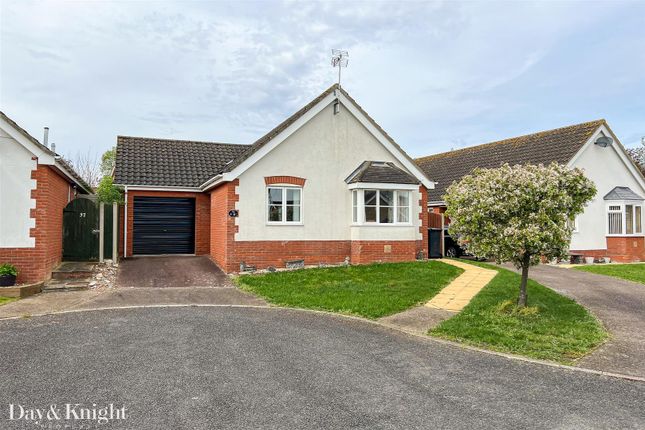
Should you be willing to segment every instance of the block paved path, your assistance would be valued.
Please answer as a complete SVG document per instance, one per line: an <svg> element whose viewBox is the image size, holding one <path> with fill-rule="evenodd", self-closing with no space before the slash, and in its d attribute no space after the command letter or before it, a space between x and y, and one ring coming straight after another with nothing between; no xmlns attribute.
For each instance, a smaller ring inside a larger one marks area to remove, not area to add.
<svg viewBox="0 0 645 430"><path fill-rule="evenodd" d="M483 268L457 260L441 259L441 262L461 268L465 271L455 279L431 300L423 305L412 308L402 312L379 319L382 323L401 329L412 332L425 334L443 321L450 318L463 309L478 292L496 275L497 271Z"/></svg>
<svg viewBox="0 0 645 430"><path fill-rule="evenodd" d="M483 268L456 260L442 259L441 262L461 268L465 271L454 280L425 305L427 307L454 312L458 312L462 310L480 290L490 282L497 273L497 271Z"/></svg>

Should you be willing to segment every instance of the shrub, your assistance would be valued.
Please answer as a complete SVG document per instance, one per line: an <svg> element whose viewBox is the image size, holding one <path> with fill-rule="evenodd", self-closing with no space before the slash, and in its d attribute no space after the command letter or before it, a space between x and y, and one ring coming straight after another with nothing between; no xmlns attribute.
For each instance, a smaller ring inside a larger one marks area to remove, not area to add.
<svg viewBox="0 0 645 430"><path fill-rule="evenodd" d="M17 276L18 272L15 266L11 264L6 263L4 264L0 264L0 276L5 275L10 275Z"/></svg>

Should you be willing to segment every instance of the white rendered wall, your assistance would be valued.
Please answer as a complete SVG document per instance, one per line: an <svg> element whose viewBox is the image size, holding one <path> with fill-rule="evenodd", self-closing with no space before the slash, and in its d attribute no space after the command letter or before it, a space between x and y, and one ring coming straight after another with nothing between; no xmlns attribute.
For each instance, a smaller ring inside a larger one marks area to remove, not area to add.
<svg viewBox="0 0 645 430"><path fill-rule="evenodd" d="M630 188L636 193L645 197L645 191L631 173L617 152L621 150L615 145L604 148L594 144L589 144L571 166L583 169L586 176L594 182L597 188L597 193L595 197L587 206L584 212L578 218L578 231L572 234L570 249L581 250L606 249L606 232L607 224L606 201L602 198L616 186L626 186ZM591 140L595 141L596 135Z"/></svg>
<svg viewBox="0 0 645 430"><path fill-rule="evenodd" d="M239 200L236 205L240 216L235 220L240 229L235 238L239 241L286 240L412 240L422 239L419 230L419 191L411 193L412 207L411 214L412 226L399 227L395 226L351 227L352 219L351 192L344 180L364 161L369 160L394 162L397 166L402 167L393 155L342 105L339 114L333 115L333 107L329 105L302 127L240 176L238 190ZM266 188L264 180L265 176L284 176L302 177L306 179L302 197L303 201L302 212L303 225L267 225Z"/></svg>
<svg viewBox="0 0 645 430"><path fill-rule="evenodd" d="M30 209L35 208L36 202L31 197L31 190L36 188L36 181L31 178L31 172L37 168L37 162L32 159L33 155L0 128L0 248L18 248L35 246L35 239L29 236L29 229L35 227L35 220L30 217Z"/></svg>

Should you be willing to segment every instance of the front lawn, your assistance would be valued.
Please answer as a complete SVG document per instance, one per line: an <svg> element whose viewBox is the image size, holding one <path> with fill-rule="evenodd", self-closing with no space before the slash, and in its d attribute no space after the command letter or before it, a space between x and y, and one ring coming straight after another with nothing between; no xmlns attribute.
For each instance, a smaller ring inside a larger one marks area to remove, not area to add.
<svg viewBox="0 0 645 430"><path fill-rule="evenodd" d="M468 262L498 271L498 273L460 313L436 326L429 334L435 336L493 350L566 363L583 356L604 341L608 335L598 320L585 309L574 301L558 294L552 290L530 280L528 286L528 304L530 308L520 313L514 305L518 295L520 276L513 272L486 263Z"/></svg>
<svg viewBox="0 0 645 430"><path fill-rule="evenodd" d="M641 264L615 264L577 266L573 269L577 270L599 274L620 278L639 283L645 284L645 263Z"/></svg>
<svg viewBox="0 0 645 430"><path fill-rule="evenodd" d="M17 298L6 297L0 296L0 306L17 300Z"/></svg>
<svg viewBox="0 0 645 430"><path fill-rule="evenodd" d="M429 300L451 281L461 273L461 269L436 261L420 262L392 263L342 267L318 268L253 275L243 275L236 279L240 287L264 298L273 304L291 307L314 309L357 315L373 319L396 313Z"/></svg>

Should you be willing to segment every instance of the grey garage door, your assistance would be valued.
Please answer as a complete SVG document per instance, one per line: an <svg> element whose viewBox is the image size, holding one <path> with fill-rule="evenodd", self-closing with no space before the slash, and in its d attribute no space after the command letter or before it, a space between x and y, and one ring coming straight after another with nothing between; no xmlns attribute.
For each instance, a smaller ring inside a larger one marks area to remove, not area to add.
<svg viewBox="0 0 645 430"><path fill-rule="evenodd" d="M133 220L133 255L174 254L195 254L195 200L190 198L134 197Z"/></svg>

